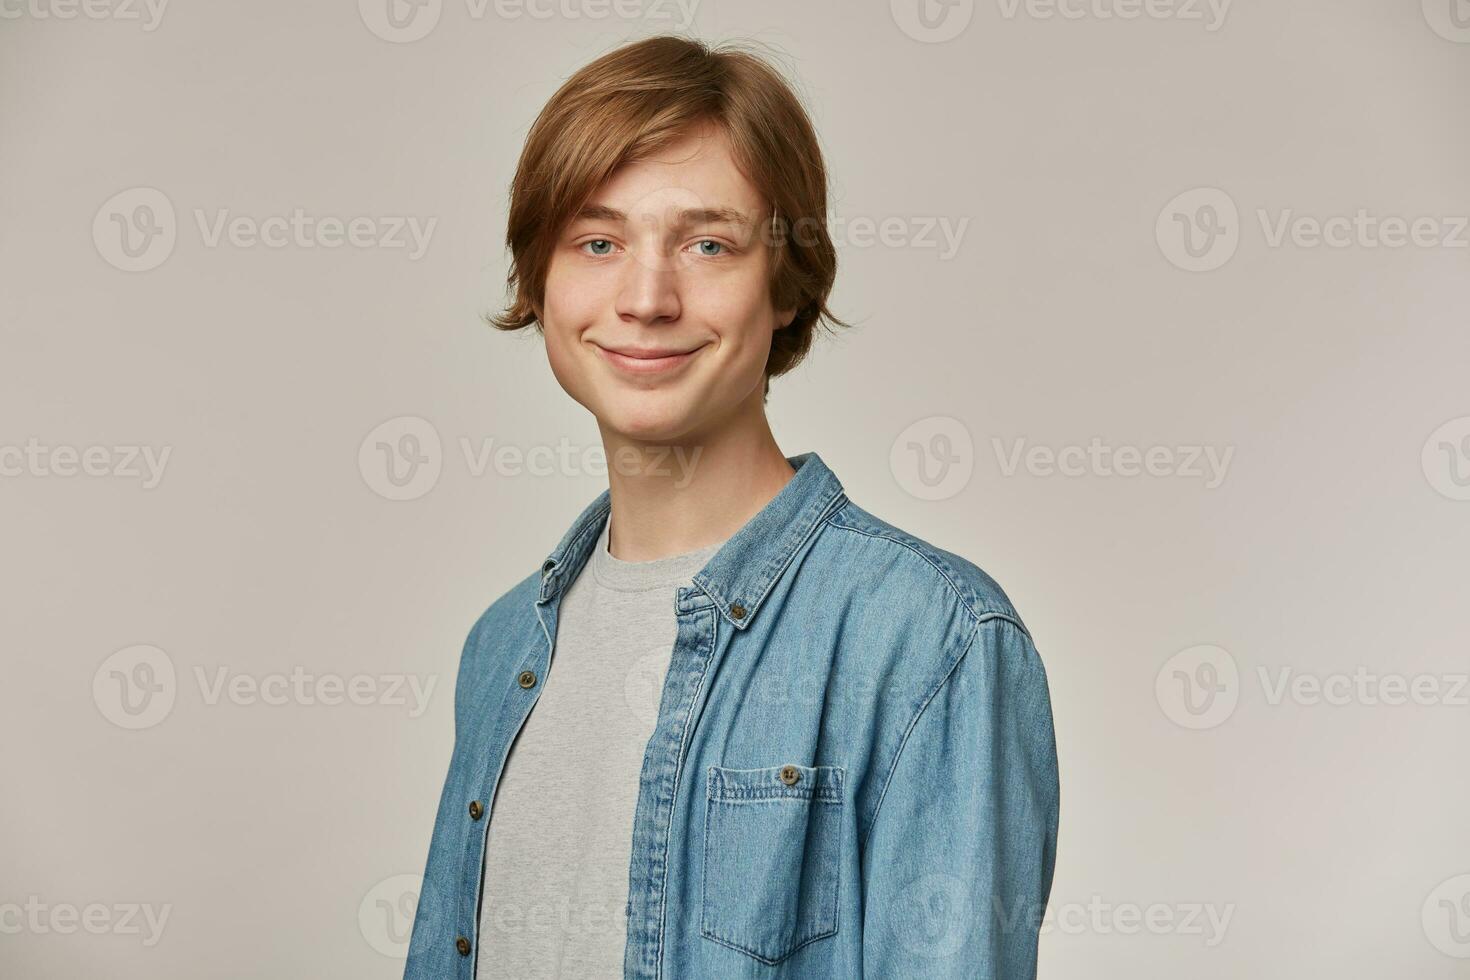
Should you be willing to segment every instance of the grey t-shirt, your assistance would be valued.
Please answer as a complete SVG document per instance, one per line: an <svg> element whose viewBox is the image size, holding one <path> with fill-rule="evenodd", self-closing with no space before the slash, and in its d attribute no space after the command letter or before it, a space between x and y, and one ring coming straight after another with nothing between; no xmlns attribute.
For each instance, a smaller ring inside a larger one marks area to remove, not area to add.
<svg viewBox="0 0 1470 980"><path fill-rule="evenodd" d="M538 700L510 751L489 817L477 968L481 980L540 980L544 978L601 980L622 975L633 822L645 746L655 727L660 697L676 634L675 591L703 567L721 545L647 562L622 561L607 552L608 520L584 568L563 597L551 665Z"/></svg>

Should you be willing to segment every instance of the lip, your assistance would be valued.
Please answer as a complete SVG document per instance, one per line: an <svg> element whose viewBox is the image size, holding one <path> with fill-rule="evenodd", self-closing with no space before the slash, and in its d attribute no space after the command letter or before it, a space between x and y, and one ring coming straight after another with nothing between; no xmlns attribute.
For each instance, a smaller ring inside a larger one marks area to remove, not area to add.
<svg viewBox="0 0 1470 980"><path fill-rule="evenodd" d="M678 368L692 359L702 347L687 351L681 351L665 348L641 350L631 348L613 349L594 344L604 360L616 368L631 374L645 375L662 373Z"/></svg>

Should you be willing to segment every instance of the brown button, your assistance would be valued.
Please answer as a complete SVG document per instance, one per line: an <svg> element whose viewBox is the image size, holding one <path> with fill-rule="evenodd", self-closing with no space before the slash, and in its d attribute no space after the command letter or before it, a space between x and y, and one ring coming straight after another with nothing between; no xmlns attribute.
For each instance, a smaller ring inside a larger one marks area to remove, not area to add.
<svg viewBox="0 0 1470 980"><path fill-rule="evenodd" d="M787 785L793 785L800 779L800 773L794 766L786 765L781 768L779 775L780 780Z"/></svg>
<svg viewBox="0 0 1470 980"><path fill-rule="evenodd" d="M461 935L455 940L455 947L461 956L468 956L471 950L471 946L469 940L465 937Z"/></svg>
<svg viewBox="0 0 1470 980"><path fill-rule="evenodd" d="M482 816L484 811L480 801L475 800L470 802L468 809L472 819L478 821Z"/></svg>
<svg viewBox="0 0 1470 980"><path fill-rule="evenodd" d="M530 688L535 685L537 678L534 672L528 670L523 672L519 675L518 682L522 688Z"/></svg>
<svg viewBox="0 0 1470 980"><path fill-rule="evenodd" d="M730 611L732 616L737 619L743 618L746 613L746 609L742 604L736 603L731 606Z"/></svg>

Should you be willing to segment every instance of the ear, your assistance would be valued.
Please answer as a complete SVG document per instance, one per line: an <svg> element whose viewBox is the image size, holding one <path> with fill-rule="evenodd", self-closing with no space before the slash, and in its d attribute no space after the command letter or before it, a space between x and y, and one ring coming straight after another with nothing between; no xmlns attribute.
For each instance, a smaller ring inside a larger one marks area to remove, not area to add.
<svg viewBox="0 0 1470 980"><path fill-rule="evenodd" d="M777 322L776 330L789 328L794 321L797 311L797 307L792 307L786 310L778 310L776 314Z"/></svg>

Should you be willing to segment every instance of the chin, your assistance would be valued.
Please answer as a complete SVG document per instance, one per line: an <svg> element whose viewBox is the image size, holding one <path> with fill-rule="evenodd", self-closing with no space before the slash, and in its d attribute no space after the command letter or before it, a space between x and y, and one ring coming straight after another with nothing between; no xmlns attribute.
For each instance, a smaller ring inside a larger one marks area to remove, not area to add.
<svg viewBox="0 0 1470 980"><path fill-rule="evenodd" d="M608 405L602 421L607 427L627 438L652 443L673 443L695 426L698 420L693 406L681 398L658 398L631 396L621 392L614 403Z"/></svg>

